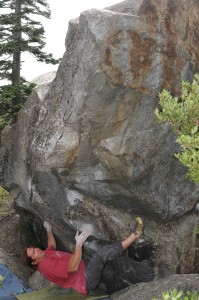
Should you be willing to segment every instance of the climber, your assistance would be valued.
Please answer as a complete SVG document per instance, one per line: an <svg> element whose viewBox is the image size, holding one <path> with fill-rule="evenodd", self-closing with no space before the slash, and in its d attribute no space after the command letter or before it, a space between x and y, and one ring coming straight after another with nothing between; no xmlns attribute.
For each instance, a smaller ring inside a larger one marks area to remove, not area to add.
<svg viewBox="0 0 199 300"><path fill-rule="evenodd" d="M65 288L71 288L85 295L90 292L98 286L104 268L107 262L111 261L121 256L128 247L143 234L144 222L143 218L141 216L137 216L135 225L131 234L125 239L120 242L117 242L103 247L94 254L87 266L86 267L84 261L82 258L82 249L83 245L90 233L89 231L85 229L81 233L77 232L75 237L76 245L73 254L56 250L56 244L51 225L45 221L43 226L46 228L48 240L48 246L46 250L41 250L40 248L32 247L25 248L24 256L26 263L29 267L37 267L37 270L48 280L53 283Z"/></svg>

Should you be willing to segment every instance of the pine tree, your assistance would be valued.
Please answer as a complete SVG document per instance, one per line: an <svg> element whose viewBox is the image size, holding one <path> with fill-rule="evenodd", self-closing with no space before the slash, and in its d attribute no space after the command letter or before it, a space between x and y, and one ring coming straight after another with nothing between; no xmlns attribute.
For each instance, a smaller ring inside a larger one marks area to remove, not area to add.
<svg viewBox="0 0 199 300"><path fill-rule="evenodd" d="M50 11L48 3L44 0L0 0L0 13L1 11L0 20L0 79L5 79L11 82L11 85L7 85L0 88L0 106L1 110L0 115L0 124L4 118L4 124L8 122L12 114L18 111L32 89L30 84L21 76L21 67L22 63L21 58L21 53L26 52L33 54L37 61L44 62L48 64L56 64L60 61L53 58L53 54L48 54L44 51L45 43L44 28L41 23L35 19L35 15L44 16L42 17L50 18ZM4 115L1 114L6 113L6 119Z"/></svg>
<svg viewBox="0 0 199 300"><path fill-rule="evenodd" d="M52 54L48 54L43 51L45 46L44 35L44 28L41 23L41 22L34 20L34 15L39 15L50 19L50 11L46 0L0 0L0 7L1 11L5 10L5 13L0 15L0 58L1 56L0 65L0 79L7 79L11 81L13 85L17 85L21 83L20 69L21 65L21 52L28 52L33 54L38 61L52 64L56 64L60 61L53 58Z"/></svg>

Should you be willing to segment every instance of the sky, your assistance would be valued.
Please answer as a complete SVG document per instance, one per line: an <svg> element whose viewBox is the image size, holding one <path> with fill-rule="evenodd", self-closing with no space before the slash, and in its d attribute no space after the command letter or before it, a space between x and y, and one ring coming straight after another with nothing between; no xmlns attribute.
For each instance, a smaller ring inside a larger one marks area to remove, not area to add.
<svg viewBox="0 0 199 300"><path fill-rule="evenodd" d="M88 0L47 0L51 10L51 19L41 18L40 20L43 25L45 29L46 44L45 51L53 54L55 58L62 58L65 50L65 39L67 31L68 26L68 22L72 19L79 17L80 13L86 10L93 8L101 9L123 1L124 0L94 0L96 1ZM57 66L44 64L38 62L34 59L32 55L26 53L22 55L23 66L22 67L22 74L26 79L30 81L40 75L57 69Z"/></svg>

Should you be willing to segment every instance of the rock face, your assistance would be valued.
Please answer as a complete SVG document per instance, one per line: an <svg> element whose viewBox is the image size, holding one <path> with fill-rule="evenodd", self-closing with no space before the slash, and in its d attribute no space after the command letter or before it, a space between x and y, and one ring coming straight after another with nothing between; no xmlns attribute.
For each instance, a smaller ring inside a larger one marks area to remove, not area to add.
<svg viewBox="0 0 199 300"><path fill-rule="evenodd" d="M192 291L198 291L198 287L199 275L197 274L185 274L181 275L173 275L165 279L154 281L150 283L143 283L137 284L120 292L114 294L110 297L114 300L140 300L140 299L144 300L155 299L159 300L163 299L162 297L162 293L166 291L170 291L176 288L185 292L185 294L187 290Z"/></svg>
<svg viewBox="0 0 199 300"><path fill-rule="evenodd" d="M18 122L14 125L6 127L1 137L1 184L11 192L29 225L40 224L45 218L52 223L59 246L69 250L73 249L75 230L91 223L93 230L92 236L85 245L85 252L88 256L97 249L101 241L113 241L127 235L131 230L133 221L132 212L137 210L146 217L146 235L145 242L130 249L122 261L109 267L117 271L122 288L130 282L149 281L155 276L162 277L176 273L199 272L198 238L193 231L198 222L198 212L195 208L199 199L199 188L185 178L186 170L174 156L175 152L180 151L170 126L157 123L153 112L158 103L158 94L164 87L180 97L181 80L192 80L199 67L199 2L195 0L163 0L159 1L147 0L129 0L103 10L92 9L82 13L79 18L70 22L66 40L66 51L53 82L42 85L35 89L19 114ZM36 233L35 238L39 239Z"/></svg>
<svg viewBox="0 0 199 300"><path fill-rule="evenodd" d="M0 264L5 265L11 271L20 278L23 284L28 285L32 288L29 284L28 280L31 275L30 271L24 264L22 260L23 249L24 243L24 237L27 243L27 233L31 234L31 231L28 225L29 223L24 220L22 216L18 215L13 208L9 207L11 212L0 216L0 246L1 244L0 251ZM34 241L28 240L29 244ZM44 281L40 278L40 283ZM38 283L34 285L37 286L40 284ZM0 291L2 297L2 292L0 289ZM33 282L34 278L30 281ZM0 201L1 204L1 198Z"/></svg>

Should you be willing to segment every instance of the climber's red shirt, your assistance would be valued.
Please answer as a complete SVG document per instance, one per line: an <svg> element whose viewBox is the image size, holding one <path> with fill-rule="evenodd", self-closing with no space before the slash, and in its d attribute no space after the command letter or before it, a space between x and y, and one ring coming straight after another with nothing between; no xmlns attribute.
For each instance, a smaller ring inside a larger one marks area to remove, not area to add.
<svg viewBox="0 0 199 300"><path fill-rule="evenodd" d="M83 294L87 294L86 288L85 271L85 265L83 260L81 260L78 271L74 272L68 272L68 264L70 257L71 259L72 254L65 252L55 250L53 246L49 246L45 251L46 255L44 260L38 263L38 269L43 276L48 280L53 283L63 287L66 288L72 288L79 292Z"/></svg>

